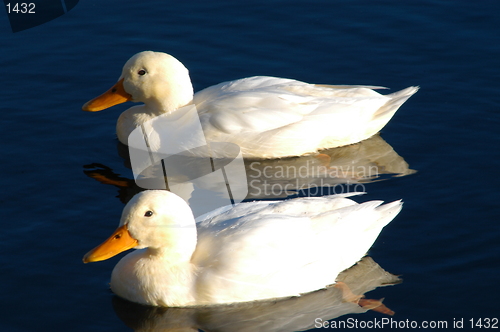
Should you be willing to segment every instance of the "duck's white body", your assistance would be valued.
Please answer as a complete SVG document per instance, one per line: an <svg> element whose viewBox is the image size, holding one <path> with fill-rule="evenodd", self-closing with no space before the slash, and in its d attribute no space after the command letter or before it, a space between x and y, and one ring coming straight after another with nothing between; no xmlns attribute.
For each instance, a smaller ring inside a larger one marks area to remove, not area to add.
<svg viewBox="0 0 500 332"><path fill-rule="evenodd" d="M111 279L111 288L117 295L134 302L158 306L189 306L239 302L293 296L313 291L334 283L338 274L353 265L364 256L375 240L383 227L393 219L401 209L402 203L398 201L383 205L381 201L372 201L359 204L345 197L350 195L337 195L318 198L299 198L286 201L242 203L231 209L223 208L204 216L196 224L188 205L176 195L166 191L145 191L135 196L125 207L119 229L110 239L86 255L83 261L88 262L109 258L120 251L106 247L118 237L120 241L128 238L135 242L125 247L145 248L124 256L114 268Z"/></svg>
<svg viewBox="0 0 500 332"><path fill-rule="evenodd" d="M245 157L262 158L271 158L301 155L323 149L352 144L370 137L382 129L406 100L417 91L418 87L412 87L387 95L382 95L374 91L377 87L365 86L339 86L310 84L290 79L262 76L252 77L218 84L194 94L188 71L178 60L165 53L146 51L134 55L125 65L119 81L108 93L93 100L84 105L84 110L97 111L128 100L144 102L144 105L135 106L122 113L117 122L117 136L121 143L128 144L128 137L135 128L161 114L174 112L191 103L196 106L207 142L229 142L239 145ZM102 102L103 96L116 95L117 91L124 97L118 101Z"/></svg>

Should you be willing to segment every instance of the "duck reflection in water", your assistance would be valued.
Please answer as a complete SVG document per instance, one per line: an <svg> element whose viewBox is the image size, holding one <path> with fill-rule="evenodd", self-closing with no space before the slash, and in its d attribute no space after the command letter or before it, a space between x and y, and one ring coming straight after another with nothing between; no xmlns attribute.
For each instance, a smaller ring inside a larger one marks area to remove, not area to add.
<svg viewBox="0 0 500 332"><path fill-rule="evenodd" d="M366 191L366 185L372 182L381 181L413 174L417 171L411 169L406 161L385 141L378 134L369 139L353 145L321 151L321 153L299 157L270 160L261 160L243 159L247 180L236 184L244 185L247 194L243 201L266 199L282 199L300 196L318 196L322 194L334 194L358 191ZM84 165L84 173L102 183L118 187L120 201L127 203L134 195L143 190L156 188L142 188L137 185L133 178L127 178L115 173L111 167L98 163ZM196 206L197 192L209 192L214 196L220 196L222 200L227 198L226 186L218 186L195 179L187 185L184 195L177 193L193 206ZM125 166L130 168L130 163L127 146L119 143L118 152L123 159ZM194 211L196 216L212 210L208 205L204 211Z"/></svg>
<svg viewBox="0 0 500 332"><path fill-rule="evenodd" d="M350 314L361 314L371 309L380 312L384 315L394 315L393 311L389 309L378 300L366 299L360 295L380 287L399 284L402 280L398 277L382 269L371 257L365 256L362 260L352 267L342 272L337 279L337 284L344 284L350 290L344 291L336 287L330 287L298 297L294 297L271 301L258 301L250 303L201 307L197 308L170 308L146 306L130 302L117 296L112 297L113 307L118 317L129 327L137 332L197 331L201 330L207 332L215 331L278 332L301 331L316 328L320 322L326 322ZM352 301L351 293L362 300L360 304ZM381 304L376 307L373 303Z"/></svg>

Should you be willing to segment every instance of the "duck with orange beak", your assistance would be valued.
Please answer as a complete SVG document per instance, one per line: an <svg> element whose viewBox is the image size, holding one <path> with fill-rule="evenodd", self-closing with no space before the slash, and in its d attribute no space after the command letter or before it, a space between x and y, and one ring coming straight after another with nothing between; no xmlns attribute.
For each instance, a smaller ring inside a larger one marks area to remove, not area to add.
<svg viewBox="0 0 500 332"><path fill-rule="evenodd" d="M419 87L411 87L384 96L373 90L381 87L310 84L295 80L264 76L257 76L221 83L194 94L188 70L182 63L170 55L159 52L145 51L135 55L126 62L118 81L110 90L85 104L82 110L96 112L127 101L141 102L145 104L134 106L121 114L118 120L116 130L119 141L127 145L130 133L136 128L160 115L181 112L184 106L195 105L204 133L208 142L229 142L239 145L245 158L277 158L303 155L325 149L353 144L368 138L379 132L388 122L403 103L417 91Z"/></svg>

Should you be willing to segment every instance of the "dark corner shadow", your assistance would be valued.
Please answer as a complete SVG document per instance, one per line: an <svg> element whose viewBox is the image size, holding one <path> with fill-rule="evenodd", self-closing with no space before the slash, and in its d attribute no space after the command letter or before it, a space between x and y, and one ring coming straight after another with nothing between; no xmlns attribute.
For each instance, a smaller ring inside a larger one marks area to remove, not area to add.
<svg viewBox="0 0 500 332"><path fill-rule="evenodd" d="M35 27L48 22L63 15L75 7L79 0L32 0L24 2L15 2L8 0L4 0L5 9L10 23L11 28L14 33Z"/></svg>

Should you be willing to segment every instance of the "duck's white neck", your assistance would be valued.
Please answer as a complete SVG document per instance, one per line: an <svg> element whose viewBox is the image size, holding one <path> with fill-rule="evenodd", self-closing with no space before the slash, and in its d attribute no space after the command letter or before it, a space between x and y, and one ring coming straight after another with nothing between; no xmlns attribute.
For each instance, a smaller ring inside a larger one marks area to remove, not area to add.
<svg viewBox="0 0 500 332"><path fill-rule="evenodd" d="M163 264L168 264L173 266L181 264L189 263L193 254L193 250L189 248L180 248L180 251L176 248L163 247L161 248L147 248L145 254L151 258L163 262Z"/></svg>
<svg viewBox="0 0 500 332"><path fill-rule="evenodd" d="M190 80L187 85L185 84L182 86L175 84L169 84L169 86L165 86L164 92L161 88L156 89L158 94L153 94L149 96L145 96L142 101L145 105L145 109L147 113L157 116L163 114L173 112L180 108L189 104L193 101L193 90Z"/></svg>
<svg viewBox="0 0 500 332"><path fill-rule="evenodd" d="M111 281L111 289L116 293L131 301L146 304L161 306L184 306L196 304L196 296L193 292L196 272L196 267L188 261L178 260L175 264L158 250L146 249L126 256L118 263L113 271Z"/></svg>
<svg viewBox="0 0 500 332"><path fill-rule="evenodd" d="M129 136L136 128L149 121L161 115L174 112L182 107L191 103L193 99L193 90L188 76L188 85L183 88L175 86L167 90L168 86L161 85L166 89L158 89L159 94L155 95L154 93L144 94L134 99L134 101L143 102L144 105L133 106L121 114L117 122L116 131L119 141L128 146Z"/></svg>

